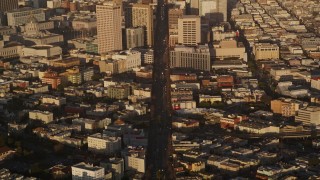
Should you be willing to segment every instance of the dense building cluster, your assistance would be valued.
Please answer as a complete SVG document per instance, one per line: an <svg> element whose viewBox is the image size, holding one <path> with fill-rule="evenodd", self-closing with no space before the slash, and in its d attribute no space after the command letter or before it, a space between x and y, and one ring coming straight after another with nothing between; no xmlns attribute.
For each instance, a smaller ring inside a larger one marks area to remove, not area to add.
<svg viewBox="0 0 320 180"><path fill-rule="evenodd" d="M157 1L141 0L0 0L0 179L142 179L147 170L146 155L148 144L154 54ZM315 0L169 0L168 18L171 91L172 111L172 146L176 179L320 179L320 173L320 14L320 2Z"/></svg>

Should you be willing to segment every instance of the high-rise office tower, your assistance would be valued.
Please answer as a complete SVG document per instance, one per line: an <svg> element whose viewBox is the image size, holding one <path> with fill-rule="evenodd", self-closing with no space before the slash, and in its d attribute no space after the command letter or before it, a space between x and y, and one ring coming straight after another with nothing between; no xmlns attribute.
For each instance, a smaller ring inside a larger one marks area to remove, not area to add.
<svg viewBox="0 0 320 180"><path fill-rule="evenodd" d="M141 27L138 27L134 28L127 28L126 31L126 48L128 49L137 47L141 47L144 46L144 29Z"/></svg>
<svg viewBox="0 0 320 180"><path fill-rule="evenodd" d="M144 27L145 31L145 35L146 45L151 46L153 46L153 11L151 6L146 4L130 4L130 5L126 7L125 14L126 28L135 27Z"/></svg>
<svg viewBox="0 0 320 180"><path fill-rule="evenodd" d="M186 16L181 16L178 20L178 42L179 44L188 45L196 45L199 43L201 43L201 25L200 18L199 16L191 15L184 15Z"/></svg>
<svg viewBox="0 0 320 180"><path fill-rule="evenodd" d="M15 9L19 8L18 7L18 0L0 0L0 11L2 12L9 11Z"/></svg>
<svg viewBox="0 0 320 180"><path fill-rule="evenodd" d="M111 51L122 50L122 24L121 7L112 2L108 2L101 5L97 5L96 7L97 21L97 31L98 47L98 51L101 55L101 53L106 53Z"/></svg>
<svg viewBox="0 0 320 180"><path fill-rule="evenodd" d="M151 118L148 136L148 144L146 158L146 170L144 179L150 180L153 179L170 180L175 178L173 166L172 147L172 134L171 130L172 126L172 114L171 93L170 78L169 55L169 39L168 16L168 7L167 0L158 0L156 16L156 27L154 37L154 52L153 75L153 80L151 100L152 101L151 110Z"/></svg>
<svg viewBox="0 0 320 180"><path fill-rule="evenodd" d="M199 0L199 15L208 18L210 21L215 22L220 22L227 21L227 0Z"/></svg>
<svg viewBox="0 0 320 180"><path fill-rule="evenodd" d="M169 16L168 15L169 21L169 29L178 29L178 22L179 16L180 18L183 14L183 10L179 8L170 8L168 12Z"/></svg>

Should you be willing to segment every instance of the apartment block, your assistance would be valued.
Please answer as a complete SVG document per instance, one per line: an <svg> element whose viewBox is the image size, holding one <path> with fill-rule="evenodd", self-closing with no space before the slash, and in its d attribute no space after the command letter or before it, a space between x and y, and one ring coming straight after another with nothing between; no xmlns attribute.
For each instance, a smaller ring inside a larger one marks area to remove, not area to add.
<svg viewBox="0 0 320 180"><path fill-rule="evenodd" d="M176 46L173 51L170 51L170 67L173 68L190 68L198 70L209 71L211 70L211 59L209 49L206 45L200 45L196 47L178 46Z"/></svg>
<svg viewBox="0 0 320 180"><path fill-rule="evenodd" d="M178 42L179 44L188 45L196 45L200 43L201 43L201 25L200 18L199 16L191 15L185 15L178 18Z"/></svg>
<svg viewBox="0 0 320 180"><path fill-rule="evenodd" d="M39 120L45 123L45 124L49 123L53 121L53 113L47 111L43 111L33 110L34 111L30 111L29 114L29 119L32 120Z"/></svg>
<svg viewBox="0 0 320 180"><path fill-rule="evenodd" d="M280 57L279 52L279 48L276 44L264 43L258 43L254 45L253 52L255 56L255 59L258 60L275 59L279 59Z"/></svg>
<svg viewBox="0 0 320 180"><path fill-rule="evenodd" d="M101 180L105 179L105 170L103 167L95 166L91 165L93 164L87 164L83 162L81 162L71 167L72 175L72 180L93 180L91 179L97 180Z"/></svg>
<svg viewBox="0 0 320 180"><path fill-rule="evenodd" d="M302 101L294 100L296 99L284 98L280 98L271 101L271 111L272 109L273 113L280 114L285 117L291 117L296 115L297 111L301 108L302 108L304 103Z"/></svg>
<svg viewBox="0 0 320 180"><path fill-rule="evenodd" d="M298 115L295 116L295 120L296 122L300 122L304 125L310 126L311 125L320 125L320 107L314 106L309 106L298 110Z"/></svg>
<svg viewBox="0 0 320 180"><path fill-rule="evenodd" d="M100 133L98 133L88 136L87 140L88 142L88 149L93 152L103 154L110 154L115 153L121 149L121 138L119 137L112 137L104 136L104 135Z"/></svg>

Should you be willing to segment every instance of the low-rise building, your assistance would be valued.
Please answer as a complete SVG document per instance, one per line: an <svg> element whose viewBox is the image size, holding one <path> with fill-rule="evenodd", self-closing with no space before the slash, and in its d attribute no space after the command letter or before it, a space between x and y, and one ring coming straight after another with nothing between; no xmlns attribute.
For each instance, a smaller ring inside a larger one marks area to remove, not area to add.
<svg viewBox="0 0 320 180"><path fill-rule="evenodd" d="M142 147L130 147L121 153L124 157L125 161L125 169L128 170L134 170L138 172L145 173L145 149Z"/></svg>
<svg viewBox="0 0 320 180"><path fill-rule="evenodd" d="M41 98L41 102L44 104L56 104L54 105L60 106L66 104L66 98L64 97L58 97L52 96L46 95L48 96L44 96Z"/></svg>
<svg viewBox="0 0 320 180"><path fill-rule="evenodd" d="M314 106L307 106L309 107L302 108L298 110L298 114L295 116L295 120L296 122L300 122L304 125L311 126L309 125L313 125L315 126L320 125L320 107Z"/></svg>
<svg viewBox="0 0 320 180"><path fill-rule="evenodd" d="M45 123L45 124L49 123L53 121L53 113L46 111L32 110L34 111L30 111L29 114L29 119L32 120L39 120Z"/></svg>
<svg viewBox="0 0 320 180"><path fill-rule="evenodd" d="M301 101L293 99L285 98L280 98L271 101L271 111L272 109L273 113L280 114L285 117L288 117L295 116L297 111L301 108L302 108L304 103Z"/></svg>
<svg viewBox="0 0 320 180"><path fill-rule="evenodd" d="M211 70L211 59L209 49L207 45L199 45L199 46L195 48L196 47L177 46L173 49L175 50L170 51L170 67L173 68L190 68L198 70L209 71Z"/></svg>
<svg viewBox="0 0 320 180"><path fill-rule="evenodd" d="M261 122L257 121L253 121L249 120L247 121L243 121L238 124L237 123L234 127L234 129L244 132L255 134L266 134L271 133L276 134L280 133L280 128L271 124Z"/></svg>
<svg viewBox="0 0 320 180"><path fill-rule="evenodd" d="M71 167L72 173L72 179L75 180L88 180L90 179L101 180L105 179L105 169L102 167L96 166L90 165L92 164L87 164L83 162L76 164Z"/></svg>
<svg viewBox="0 0 320 180"><path fill-rule="evenodd" d="M258 43L254 45L253 52L255 56L255 60L275 59L279 59L280 57L279 52L279 48L276 44L262 43Z"/></svg>
<svg viewBox="0 0 320 180"><path fill-rule="evenodd" d="M116 99L127 99L128 97L131 93L131 89L129 85L112 85L108 87L107 91L107 95L109 98Z"/></svg>
<svg viewBox="0 0 320 180"><path fill-rule="evenodd" d="M91 151L98 153L104 154L108 154L115 153L121 149L121 138L119 137L107 137L100 133L96 133L96 134L91 135L87 138L88 144L88 149Z"/></svg>

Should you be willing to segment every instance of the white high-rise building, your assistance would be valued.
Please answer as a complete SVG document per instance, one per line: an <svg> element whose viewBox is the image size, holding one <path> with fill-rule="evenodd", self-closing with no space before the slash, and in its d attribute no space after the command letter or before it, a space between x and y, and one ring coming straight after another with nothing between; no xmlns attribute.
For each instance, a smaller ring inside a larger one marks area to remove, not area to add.
<svg viewBox="0 0 320 180"><path fill-rule="evenodd" d="M103 167L95 166L81 162L81 163L74 165L71 167L72 171L72 179L75 180L103 180L105 175L105 170Z"/></svg>
<svg viewBox="0 0 320 180"><path fill-rule="evenodd" d="M178 20L178 42L179 44L188 45L196 45L199 43L201 43L201 25L200 18L199 16L191 15L183 15L185 16L181 16Z"/></svg>
<svg viewBox="0 0 320 180"><path fill-rule="evenodd" d="M100 54L118 50L122 50L122 25L121 6L116 5L116 4L111 2L107 2L102 5L97 5L96 7L97 21L97 31L98 47L98 51Z"/></svg>

